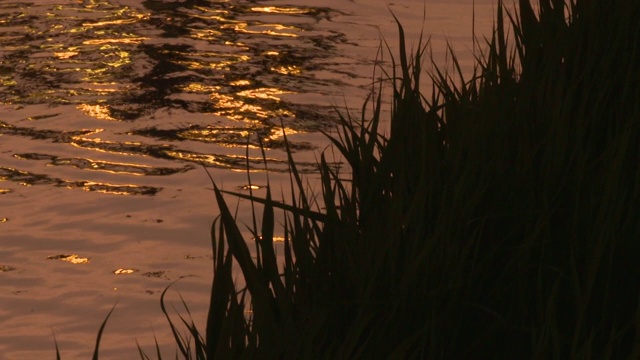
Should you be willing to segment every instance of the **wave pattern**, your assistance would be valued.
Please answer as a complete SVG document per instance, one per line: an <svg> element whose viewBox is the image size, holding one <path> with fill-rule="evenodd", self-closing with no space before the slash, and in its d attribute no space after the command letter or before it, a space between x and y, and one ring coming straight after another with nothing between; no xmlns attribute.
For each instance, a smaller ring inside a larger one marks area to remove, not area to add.
<svg viewBox="0 0 640 360"><path fill-rule="evenodd" d="M336 46L348 42L345 34L321 28L320 24L338 13L326 7L266 6L267 1L242 2L189 0L179 2L150 0L141 3L110 0L87 0L80 2L0 2L0 180L33 185L44 184L116 194L154 195L162 188L144 185L146 176L169 176L194 169L196 164L234 170L263 168L261 155L248 158L229 148L250 148L283 149L283 136L325 130L334 124L333 107L313 100L303 102L304 94L315 94L321 98L346 85L338 80L327 80L315 75L323 71L336 71ZM91 173L106 172L116 176L119 186L98 181L71 179L73 172L56 171L70 176L64 180L48 173L50 168L82 170L85 178L91 178ZM286 158L268 157L269 168L276 170L287 170ZM291 138L293 151L313 150L315 145ZM315 164L302 163L302 171L315 171ZM17 164L26 166L1 166L2 162ZM30 151L35 146L48 151ZM160 161L169 161L166 166L157 166Z"/></svg>

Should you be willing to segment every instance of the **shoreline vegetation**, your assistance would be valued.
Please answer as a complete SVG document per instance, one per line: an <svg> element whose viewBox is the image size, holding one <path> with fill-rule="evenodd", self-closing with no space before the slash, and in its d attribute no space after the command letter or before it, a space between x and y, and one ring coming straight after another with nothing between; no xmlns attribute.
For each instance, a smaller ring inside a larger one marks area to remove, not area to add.
<svg viewBox="0 0 640 360"><path fill-rule="evenodd" d="M392 106L389 136L380 135L381 89L365 104L359 121L343 114L337 137L326 134L349 166L349 180L320 156L321 194L307 193L290 151L291 185L289 202L273 200L269 187L265 199L248 196L262 211L261 222L254 221L251 239L245 240L224 200L223 191L213 185L220 212L211 228L214 274L206 333L200 333L188 318L173 323L161 300L182 357L189 359L356 359L381 358L420 359L640 359L640 27L638 1L537 0L535 8L529 0L519 0L517 13L508 12L499 1L494 29L470 79L464 79L452 51L454 75L437 68L428 74L435 84L428 98L421 91L422 62L429 60L428 41L408 54L400 22L400 51L387 81L392 84ZM274 246L275 211L284 211L284 262L280 264ZM241 275L247 287L237 288L234 280ZM233 264L238 264L242 274L232 273ZM364 111L373 102L373 113ZM140 358L150 359L141 349Z"/></svg>

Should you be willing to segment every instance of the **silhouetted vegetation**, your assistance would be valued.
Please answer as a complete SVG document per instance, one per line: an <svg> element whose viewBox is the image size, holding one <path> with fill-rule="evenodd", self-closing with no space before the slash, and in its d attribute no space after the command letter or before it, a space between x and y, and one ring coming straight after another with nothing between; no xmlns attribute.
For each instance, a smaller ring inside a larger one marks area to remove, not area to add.
<svg viewBox="0 0 640 360"><path fill-rule="evenodd" d="M329 137L351 169L339 174L321 157L322 195L308 193L291 157L291 198L287 203L274 201L269 190L265 199L249 198L263 206L261 229L254 225L255 261L218 187L214 188L221 214L211 227L215 275L205 336L186 321L190 341L171 325L184 358L336 359L351 358L501 359L640 359L640 47L640 1L539 0L538 11L526 0L520 0L517 14L508 13L500 3L492 35L471 79L464 79L453 54L455 74L437 69L429 74L435 85L429 97L420 90L423 61L431 58L424 43L408 54L400 24L401 52L389 76L394 88L389 136L379 134L381 102L380 91L370 99L375 103L373 114L363 110L359 121L343 114L338 137ZM278 264L273 245L274 211L285 211L284 264ZM239 263L247 288L235 289L232 262Z"/></svg>

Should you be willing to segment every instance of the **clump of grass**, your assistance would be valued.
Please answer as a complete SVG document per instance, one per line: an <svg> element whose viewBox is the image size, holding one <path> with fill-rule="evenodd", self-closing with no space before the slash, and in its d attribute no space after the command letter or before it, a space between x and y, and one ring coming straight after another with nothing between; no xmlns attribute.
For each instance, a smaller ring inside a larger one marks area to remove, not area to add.
<svg viewBox="0 0 640 360"><path fill-rule="evenodd" d="M633 17L640 9L637 2L539 0L537 15L529 1L522 0L515 15L499 4L494 31L471 79L465 81L453 53L455 77L437 67L430 75L435 85L429 100L422 95L419 83L426 46L407 54L400 24L399 74L392 72L393 106L389 138L378 134L381 107L379 94L372 115L363 111L360 122L343 115L339 137L330 139L350 166L352 181L344 181L321 157L323 211L313 209L292 159L292 204L275 203L268 192L264 204L263 225L257 241L257 261L253 261L219 189L214 189L222 213L213 236L217 259L207 337L210 357L367 358L383 355L395 358L630 358L640 357L639 291L640 287L640 176L638 169L640 138L640 28ZM274 209L285 210L285 263L278 267L272 244ZM239 298L231 280L231 261L238 261L248 286ZM243 314L247 300L253 311L248 320Z"/></svg>
<svg viewBox="0 0 640 360"><path fill-rule="evenodd" d="M338 136L329 138L350 167L348 181L321 156L320 165L322 194L308 193L289 151L291 186L289 202L274 201L269 186L265 198L247 197L263 208L261 229L254 220L255 261L223 197L224 192L213 185L220 212L211 229L214 275L206 333L203 338L191 323L182 319L194 344L171 326L184 358L298 358L559 359L636 359L640 357L640 57L640 23L633 17L640 12L640 1L539 0L537 14L528 0L520 0L517 14L507 12L499 2L494 30L471 78L465 80L452 51L454 76L438 67L428 74L435 84L429 99L421 93L422 60L429 59L426 43L407 54L400 23L400 55L390 75L393 98L389 136L380 135L381 91L368 100L375 102L371 115L363 108L360 120L342 114ZM273 243L275 211L284 211L284 263L278 265ZM239 265L247 287L237 290L232 269L234 262Z"/></svg>

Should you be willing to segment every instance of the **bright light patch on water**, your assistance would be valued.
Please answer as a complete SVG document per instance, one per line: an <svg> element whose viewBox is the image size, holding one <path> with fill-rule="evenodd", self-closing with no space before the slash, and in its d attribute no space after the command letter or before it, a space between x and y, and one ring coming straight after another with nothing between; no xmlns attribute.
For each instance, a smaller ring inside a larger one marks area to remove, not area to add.
<svg viewBox="0 0 640 360"><path fill-rule="evenodd" d="M308 9L296 8L270 7L252 7L250 11L267 13L290 14L305 14L310 12Z"/></svg>
<svg viewBox="0 0 640 360"><path fill-rule="evenodd" d="M54 52L54 56L55 56L59 59L64 60L68 59L79 54L79 52L75 51L67 51L63 52Z"/></svg>
<svg viewBox="0 0 640 360"><path fill-rule="evenodd" d="M264 24L252 26L248 24L244 23L236 24L232 28L237 32L247 34L253 34L258 35L258 34L274 36L285 37L290 37L294 38L300 36L296 33L290 32L284 32L285 30L289 31L291 30L298 31L302 31L299 28L291 26L287 26L279 24Z"/></svg>
<svg viewBox="0 0 640 360"><path fill-rule="evenodd" d="M74 264L86 264L90 262L89 258L82 257L76 254L67 255L63 254L61 255L56 255L48 256L47 259L52 260L58 260L68 262Z"/></svg>
<svg viewBox="0 0 640 360"><path fill-rule="evenodd" d="M124 38L116 38L98 39L86 40L81 43L84 45L93 45L116 44L121 43L124 44L139 44L144 41L150 39L146 37L134 37L128 38L122 37Z"/></svg>
<svg viewBox="0 0 640 360"><path fill-rule="evenodd" d="M114 121L119 121L111 116L111 111L108 106L101 105L97 105L81 104L76 107L86 114L97 119L103 120Z"/></svg>
<svg viewBox="0 0 640 360"><path fill-rule="evenodd" d="M230 85L235 86L248 86L252 83L251 82L250 80L242 79L243 80L239 80L231 82Z"/></svg>
<svg viewBox="0 0 640 360"><path fill-rule="evenodd" d="M116 275L129 275L139 271L138 269L122 269L122 268L114 271L112 272Z"/></svg>
<svg viewBox="0 0 640 360"><path fill-rule="evenodd" d="M253 184L251 184L253 185L244 185L240 187L238 187L242 190L259 190L265 187L261 186L258 185Z"/></svg>
<svg viewBox="0 0 640 360"><path fill-rule="evenodd" d="M271 70L284 75L292 75L299 74L301 73L301 69L295 65L291 65L289 66L272 67Z"/></svg>
<svg viewBox="0 0 640 360"><path fill-rule="evenodd" d="M289 91L284 91L280 89L276 88L258 88L255 89L238 92L237 95L250 98L263 99L268 99L278 101L282 100L278 95L287 94L291 94L295 92Z"/></svg>
<svg viewBox="0 0 640 360"><path fill-rule="evenodd" d="M191 83L181 87L182 90L186 92L197 93L205 93L207 94L214 93L220 89L220 86L211 86L200 83Z"/></svg>

